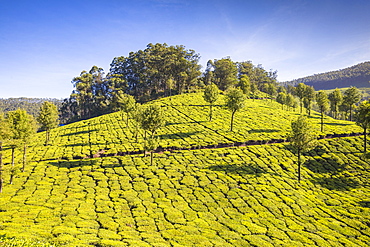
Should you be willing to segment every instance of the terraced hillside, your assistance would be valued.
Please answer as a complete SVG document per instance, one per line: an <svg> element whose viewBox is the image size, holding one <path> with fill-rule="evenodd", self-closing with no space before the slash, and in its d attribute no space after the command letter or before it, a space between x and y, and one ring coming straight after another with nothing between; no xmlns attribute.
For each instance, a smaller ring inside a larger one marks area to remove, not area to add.
<svg viewBox="0 0 370 247"><path fill-rule="evenodd" d="M161 145L166 151L155 154L155 162L151 167L149 158L133 152L142 150L140 138L137 144L133 138L132 127L125 126L119 113L108 115L58 128L52 134L52 146L43 147L43 133L38 134L28 156L32 160L24 173L18 173L12 185L6 185L0 199L0 236L34 239L42 239L68 246L315 246L367 246L370 241L369 163L362 159L362 137L350 137L319 140L320 145L305 156L306 161L302 173L303 181L298 185L296 175L296 159L288 143L210 149L212 145L236 142L242 143L258 140L284 139L291 120L296 118L299 113L280 110L280 106L270 101L248 100L247 107L236 116L235 133L227 131L230 114L219 106L215 111L214 122L206 122L208 106L202 106L200 93L159 100L167 109L167 124L158 134L161 138ZM362 131L352 123L326 118L326 134L356 133ZM88 159L72 159L96 154L100 150L104 150L106 155L120 153L124 156L111 156ZM319 130L319 115L313 114L313 119ZM5 181L9 181L9 173L6 173ZM208 148L192 149L196 147Z"/></svg>

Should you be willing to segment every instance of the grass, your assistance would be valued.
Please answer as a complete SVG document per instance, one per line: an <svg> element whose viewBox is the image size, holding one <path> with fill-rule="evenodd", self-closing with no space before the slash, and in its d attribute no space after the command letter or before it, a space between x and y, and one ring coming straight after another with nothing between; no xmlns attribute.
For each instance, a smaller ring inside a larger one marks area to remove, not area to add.
<svg viewBox="0 0 370 247"><path fill-rule="evenodd" d="M363 137L351 137L320 140L318 147L306 154L302 172L302 182L298 184L296 174L296 157L287 143L211 149L175 150L155 154L155 163L150 167L150 158L139 154L88 159L73 159L77 156L83 157L102 149L109 153L140 150L141 146L132 139L132 129L126 128L119 114L115 113L57 128L52 133L52 145L43 147L44 133L39 133L35 138L28 156L31 161L26 167L26 171L17 174L12 185L7 184L9 173L5 173L5 187L0 199L0 244L7 246L51 246L51 242L59 246L264 246L366 246L370 241L369 163L361 157ZM291 119L298 117L298 112L281 110L277 103L265 100L248 100L246 108L236 115L235 134L226 130L230 114L220 106L215 107L214 123L206 121L208 106L200 106L201 94L190 94L158 100L167 110L167 126L158 133L161 138L163 147L189 148L193 145L209 145L229 142L285 138ZM359 128L351 122L335 120L327 117L325 134L361 132ZM312 118L318 130L320 120L315 112ZM5 150L5 162L8 162L9 150Z"/></svg>

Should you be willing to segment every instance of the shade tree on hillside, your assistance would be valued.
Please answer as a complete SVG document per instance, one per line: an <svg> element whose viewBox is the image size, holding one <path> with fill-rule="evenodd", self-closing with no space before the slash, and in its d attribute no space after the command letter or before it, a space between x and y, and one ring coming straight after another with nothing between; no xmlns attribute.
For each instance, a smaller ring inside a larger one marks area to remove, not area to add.
<svg viewBox="0 0 370 247"><path fill-rule="evenodd" d="M114 99L113 103L114 105L114 109L119 110L121 111L122 115L122 120L124 120L124 112L126 115L126 124L127 128L129 125L129 121L130 115L135 109L136 105L136 101L134 97L132 95L126 94L121 90L116 90L118 91L114 92Z"/></svg>
<svg viewBox="0 0 370 247"><path fill-rule="evenodd" d="M343 96L343 100L342 104L348 107L350 114L350 119L348 120L352 121L352 111L355 104L359 102L361 98L361 94L359 90L355 87L351 87L345 91Z"/></svg>
<svg viewBox="0 0 370 247"><path fill-rule="evenodd" d="M282 109L284 109L284 104L286 104L286 97L287 97L286 93L282 92L278 93L278 94L276 98L276 101L282 105Z"/></svg>
<svg viewBox="0 0 370 247"><path fill-rule="evenodd" d="M59 113L56 105L55 105L51 102L46 101L41 105L39 114L37 118L38 123L41 125L41 129L46 131L46 136L45 145L49 145L48 144L50 137L50 130L57 127L59 124Z"/></svg>
<svg viewBox="0 0 370 247"><path fill-rule="evenodd" d="M19 110L8 112L7 115L7 120L9 124L12 133L11 136L13 142L12 149L12 164L14 167L14 150L17 146L17 144L23 144L23 162L22 171L26 170L25 169L26 162L27 146L29 141L32 135L36 133L37 128L35 119L24 110L18 109Z"/></svg>
<svg viewBox="0 0 370 247"><path fill-rule="evenodd" d="M236 63L232 61L228 56L227 58L217 59L214 60L209 62L213 69L213 78L214 82L218 87L219 89L224 90L228 89L230 87L236 86L238 82L238 69Z"/></svg>
<svg viewBox="0 0 370 247"><path fill-rule="evenodd" d="M364 138L364 154L366 154L367 150L367 130L369 129L370 125L370 102L366 101L363 101L359 106L357 109L355 116L356 124L363 128Z"/></svg>
<svg viewBox="0 0 370 247"><path fill-rule="evenodd" d="M248 97L249 93L250 95L251 89L251 83L249 77L247 75L243 74L243 76L242 74L239 80L239 86L240 88L247 97Z"/></svg>
<svg viewBox="0 0 370 247"><path fill-rule="evenodd" d="M307 117L303 115L300 115L297 120L291 122L291 130L288 138L297 155L298 161L298 180L300 183L301 177L301 166L302 162L301 155L304 153L309 151L314 148L317 144L317 137L313 130L313 126Z"/></svg>
<svg viewBox="0 0 370 247"><path fill-rule="evenodd" d="M219 95L219 91L218 86L212 83L212 84L206 86L204 92L203 96L204 100L210 104L209 119L209 121L212 121L212 108L214 104L217 100Z"/></svg>
<svg viewBox="0 0 370 247"><path fill-rule="evenodd" d="M155 133L160 127L164 126L166 122L165 119L164 111L162 110L161 106L155 104L151 104L146 106L145 107L144 105L142 110L140 111L140 115L141 115L139 119L140 121L140 125L143 130L151 133L150 137L154 137Z"/></svg>
<svg viewBox="0 0 370 247"><path fill-rule="evenodd" d="M233 126L234 116L236 112L244 107L245 103L245 97L243 93L240 89L236 88L232 88L227 92L225 100L226 106L227 109L231 111L231 116L230 131L233 131Z"/></svg>
<svg viewBox="0 0 370 247"><path fill-rule="evenodd" d="M302 83L300 83L296 86L295 91L295 95L299 98L300 108L300 113L302 113L303 103L304 97L305 99L306 85Z"/></svg>
<svg viewBox="0 0 370 247"><path fill-rule="evenodd" d="M306 86L304 92L304 97L303 102L304 106L307 110L307 112L309 116L311 115L312 103L312 102L315 98L315 90L313 86Z"/></svg>
<svg viewBox="0 0 370 247"><path fill-rule="evenodd" d="M332 114L335 117L333 118L338 118L339 107L342 103L343 99L343 97L342 93L337 87L333 92L329 93L328 97L330 102L330 107Z"/></svg>
<svg viewBox="0 0 370 247"><path fill-rule="evenodd" d="M316 101L318 106L320 110L321 116L321 132L323 132L323 123L324 113L328 110L329 106L329 103L328 96L324 91L320 90L316 95Z"/></svg>

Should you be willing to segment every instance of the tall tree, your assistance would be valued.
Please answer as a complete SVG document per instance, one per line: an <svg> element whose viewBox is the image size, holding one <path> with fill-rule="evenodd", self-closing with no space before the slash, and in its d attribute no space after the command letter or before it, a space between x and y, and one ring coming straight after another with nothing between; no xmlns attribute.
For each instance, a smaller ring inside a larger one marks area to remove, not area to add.
<svg viewBox="0 0 370 247"><path fill-rule="evenodd" d="M345 91L344 94L343 100L343 104L347 105L349 107L350 115L350 121L352 121L352 109L354 104L358 103L361 98L361 95L359 91L356 87L351 87Z"/></svg>
<svg viewBox="0 0 370 247"><path fill-rule="evenodd" d="M321 132L323 132L323 123L324 113L328 110L329 104L328 96L324 91L320 90L316 95L316 100L317 104L319 107L321 115Z"/></svg>
<svg viewBox="0 0 370 247"><path fill-rule="evenodd" d="M286 103L286 99L287 95L283 92L280 92L277 96L276 101L282 105L282 109L284 109L284 104Z"/></svg>
<svg viewBox="0 0 370 247"><path fill-rule="evenodd" d="M140 120L141 122L141 127L145 130L143 131L147 131L151 132L151 137L153 137L158 128L159 128L165 125L165 116L163 111L159 105L154 104L150 104L150 105L145 106L143 110L142 108Z"/></svg>
<svg viewBox="0 0 370 247"><path fill-rule="evenodd" d="M219 95L219 90L217 86L218 85L212 84L205 86L204 94L203 96L204 100L210 104L209 121L212 121L212 108L214 104L217 100Z"/></svg>
<svg viewBox="0 0 370 247"><path fill-rule="evenodd" d="M309 116L311 115L312 101L315 97L315 90L313 86L306 86L306 87L304 91L304 105L307 110Z"/></svg>
<svg viewBox="0 0 370 247"><path fill-rule="evenodd" d="M114 108L121 111L123 113L123 112L126 113L126 124L127 128L129 126L129 122L130 114L135 110L136 102L135 98L131 95L126 94L121 91L122 90L118 90L114 93L115 97L115 100L113 104L115 104ZM123 114L122 115L122 120L123 118Z"/></svg>
<svg viewBox="0 0 370 247"><path fill-rule="evenodd" d="M251 90L251 85L249 77L247 75L243 74L243 76L242 74L239 80L239 83L240 87L244 94L248 97L249 94Z"/></svg>
<svg viewBox="0 0 370 247"><path fill-rule="evenodd" d="M359 106L356 113L355 117L357 125L358 125L363 128L364 134L364 154L366 154L367 148L367 130L370 126L370 102L366 101L363 101Z"/></svg>
<svg viewBox="0 0 370 247"><path fill-rule="evenodd" d="M295 93L298 98L299 98L300 104L300 113L302 113L303 102L304 96L305 98L306 85L302 83L300 83L296 86L295 91Z"/></svg>
<svg viewBox="0 0 370 247"><path fill-rule="evenodd" d="M11 131L8 123L3 113L1 111L0 114L0 193L2 192L3 186L3 142L4 142L11 138Z"/></svg>
<svg viewBox="0 0 370 247"><path fill-rule="evenodd" d="M291 131L288 138L290 140L291 144L295 150L296 153L298 158L298 180L300 183L301 177L301 162L302 164L301 155L302 153L307 152L312 149L317 145L317 138L314 132L313 131L313 127L311 123L309 121L306 116L300 115L296 121L292 121L291 126Z"/></svg>
<svg viewBox="0 0 370 247"><path fill-rule="evenodd" d="M19 110L8 112L7 115L7 119L11 129L12 133L12 137L14 141L17 141L23 143L23 164L22 171L26 170L25 169L26 161L27 145L31 136L36 132L36 122L34 118L25 111L20 109L17 109ZM14 148L12 147L13 155L14 153ZM13 158L12 162L14 165L14 160Z"/></svg>
<svg viewBox="0 0 370 247"><path fill-rule="evenodd" d="M233 88L229 90L226 95L226 108L230 110L232 114L231 116L230 131L233 131L233 126L234 116L236 112L237 111L243 108L245 104L245 97L243 93L240 89Z"/></svg>
<svg viewBox="0 0 370 247"><path fill-rule="evenodd" d="M40 111L37 120L41 125L41 129L46 131L46 138L45 145L49 145L48 144L50 137L50 130L57 127L59 124L59 113L57 107L57 106L50 102L46 101L45 101L40 108Z"/></svg>
<svg viewBox="0 0 370 247"><path fill-rule="evenodd" d="M332 92L330 93L328 97L330 102L331 110L333 114L334 118L338 118L338 115L339 107L341 104L343 100L343 96L341 91L337 88Z"/></svg>
<svg viewBox="0 0 370 247"><path fill-rule="evenodd" d="M271 97L271 101L273 100L274 96L275 96L277 91L276 87L274 83L268 83L267 86L267 92Z"/></svg>
<svg viewBox="0 0 370 247"><path fill-rule="evenodd" d="M228 57L229 58L225 58L218 60L214 60L214 77L215 83L221 90L225 90L232 86L236 85L238 81L237 76L238 70L236 64Z"/></svg>

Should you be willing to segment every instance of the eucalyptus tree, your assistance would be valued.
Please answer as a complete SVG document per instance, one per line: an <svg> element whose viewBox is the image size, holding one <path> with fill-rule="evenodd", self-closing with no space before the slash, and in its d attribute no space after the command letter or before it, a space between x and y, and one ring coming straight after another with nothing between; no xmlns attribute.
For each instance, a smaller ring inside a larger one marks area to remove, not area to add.
<svg viewBox="0 0 370 247"><path fill-rule="evenodd" d="M227 58L219 59L220 60L215 59L213 63L214 67L214 81L217 86L222 90L226 90L230 87L235 86L238 82L237 76L238 70L238 69L235 63L228 57Z"/></svg>
<svg viewBox="0 0 370 247"><path fill-rule="evenodd" d="M249 94L251 90L251 84L250 79L247 75L243 74L243 76L242 74L239 80L239 85L244 94L248 97Z"/></svg>
<svg viewBox="0 0 370 247"><path fill-rule="evenodd" d="M355 116L356 121L357 125L358 125L363 128L364 134L364 154L366 154L367 148L367 130L370 126L370 102L368 101L363 101L359 106L357 109Z"/></svg>
<svg viewBox="0 0 370 247"><path fill-rule="evenodd" d="M350 115L350 121L352 121L352 111L354 104L358 103L361 98L361 94L359 90L355 87L351 87L345 91L344 94L343 100L343 104L348 106L349 107Z"/></svg>
<svg viewBox="0 0 370 247"><path fill-rule="evenodd" d="M212 108L214 104L217 100L219 96L219 90L217 86L218 85L212 84L206 86L204 92L203 96L204 100L210 104L209 121L212 121Z"/></svg>
<svg viewBox="0 0 370 247"><path fill-rule="evenodd" d="M233 88L229 90L228 91L225 98L226 108L231 111L231 116L230 131L233 131L233 126L234 116L237 111L241 109L245 106L245 97L241 89Z"/></svg>
<svg viewBox="0 0 370 247"><path fill-rule="evenodd" d="M328 110L329 106L329 104L328 95L322 90L320 90L316 95L316 101L318 106L320 110L321 116L321 132L323 132L323 123L324 113Z"/></svg>
<svg viewBox="0 0 370 247"><path fill-rule="evenodd" d="M12 164L14 167L14 150L17 143L23 143L23 164L22 171L26 170L25 169L26 161L27 145L30 140L31 136L36 133L36 128L37 128L35 119L24 110L18 109L19 110L8 112L7 115L7 120L9 124L12 133L13 145L11 146L12 150Z"/></svg>
<svg viewBox="0 0 370 247"><path fill-rule="evenodd" d="M38 123L41 125L41 129L46 131L46 138L45 145L49 145L48 144L50 137L50 130L57 127L59 124L59 113L56 105L50 102L46 101L41 105L39 114L37 118Z"/></svg>
<svg viewBox="0 0 370 247"><path fill-rule="evenodd" d="M313 126L305 115L300 115L296 121L292 121L291 126L291 131L288 138L297 155L298 161L298 180L300 183L301 177L301 166L302 162L301 157L302 153L307 152L314 148L317 144L317 137L313 130Z"/></svg>
<svg viewBox="0 0 370 247"><path fill-rule="evenodd" d="M338 118L339 107L341 104L343 100L343 96L341 91L337 88L332 92L328 95L328 96L330 103L331 112L333 113L334 118Z"/></svg>

